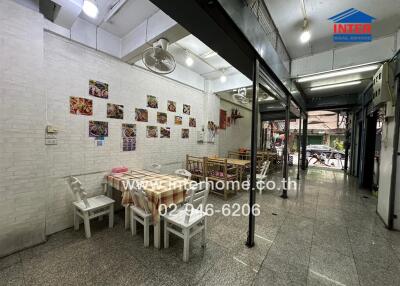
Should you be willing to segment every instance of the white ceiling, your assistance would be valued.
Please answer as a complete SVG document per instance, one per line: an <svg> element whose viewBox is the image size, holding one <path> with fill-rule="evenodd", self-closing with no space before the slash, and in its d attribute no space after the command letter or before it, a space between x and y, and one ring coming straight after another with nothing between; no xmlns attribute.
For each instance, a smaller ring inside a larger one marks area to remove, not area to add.
<svg viewBox="0 0 400 286"><path fill-rule="evenodd" d="M87 16L82 12L80 17L119 37L123 37L124 36L140 24L159 10L159 8L147 0L127 0L123 7L107 22L103 23L104 18L110 10L114 3L118 3L118 0L96 0L99 10L99 14L97 18L93 19Z"/></svg>
<svg viewBox="0 0 400 286"><path fill-rule="evenodd" d="M216 54L216 55L206 58L203 56L213 51L202 42L193 35L189 35L174 43L169 47L169 51L174 57L178 63L201 75L202 76L207 79L214 79L219 78L222 74L222 69L225 75L229 75L234 74L239 72L234 68L225 60L220 56ZM189 54L194 61L193 65L190 67L187 66L185 62L187 57L187 51L187 50Z"/></svg>
<svg viewBox="0 0 400 286"><path fill-rule="evenodd" d="M392 34L400 28L400 0L394 0L313 0L304 0L307 17L309 21L309 27L312 34L312 38L309 44L301 44L299 38L302 29L303 17L301 7L301 0L264 0L287 49L292 59L305 56L343 46L350 44L336 43L332 42L333 27L328 18L348 9L353 8L360 10L376 18L372 26L372 35L376 38Z"/></svg>

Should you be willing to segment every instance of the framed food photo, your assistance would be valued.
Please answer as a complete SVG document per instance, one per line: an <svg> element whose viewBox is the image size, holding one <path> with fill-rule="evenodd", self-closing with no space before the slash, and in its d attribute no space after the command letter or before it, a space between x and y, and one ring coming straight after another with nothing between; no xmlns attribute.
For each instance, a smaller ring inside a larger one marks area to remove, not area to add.
<svg viewBox="0 0 400 286"><path fill-rule="evenodd" d="M182 116L175 116L175 125L182 125Z"/></svg>
<svg viewBox="0 0 400 286"><path fill-rule="evenodd" d="M222 110L221 108L220 113L220 121L219 128L222 129L226 129L226 124L227 114L226 110Z"/></svg>
<svg viewBox="0 0 400 286"><path fill-rule="evenodd" d="M108 135L108 122L98 121L89 121L89 137L107 137Z"/></svg>
<svg viewBox="0 0 400 286"><path fill-rule="evenodd" d="M147 126L146 133L146 137L149 138L158 138L158 127L156 126Z"/></svg>
<svg viewBox="0 0 400 286"><path fill-rule="evenodd" d="M160 130L160 138L170 138L170 131L171 133L170 127L161 127Z"/></svg>
<svg viewBox="0 0 400 286"><path fill-rule="evenodd" d="M98 81L93 80L89 80L89 95L100 98L107 99L108 99L109 93L109 85L106 83L105 83Z"/></svg>
<svg viewBox="0 0 400 286"><path fill-rule="evenodd" d="M153 108L157 109L158 107L158 99L156 97L151 95L147 95L147 107Z"/></svg>
<svg viewBox="0 0 400 286"><path fill-rule="evenodd" d="M167 113L161 112L157 112L157 122L161 124L166 124L167 122Z"/></svg>
<svg viewBox="0 0 400 286"><path fill-rule="evenodd" d="M190 115L190 109L191 109L190 105L183 104L183 113L187 115Z"/></svg>
<svg viewBox="0 0 400 286"><path fill-rule="evenodd" d="M107 106L107 118L119 119L123 119L124 107L123 105L120 105L108 103Z"/></svg>
<svg viewBox="0 0 400 286"><path fill-rule="evenodd" d="M93 101L89 99L77 97L70 97L70 114L80 115L84 115L89 116L93 115Z"/></svg>
<svg viewBox="0 0 400 286"><path fill-rule="evenodd" d="M148 122L148 110L146 109L140 109L136 108L135 111L135 120L141 122Z"/></svg>
<svg viewBox="0 0 400 286"><path fill-rule="evenodd" d="M136 125L134 124L122 124L122 151L132 151L136 150Z"/></svg>
<svg viewBox="0 0 400 286"><path fill-rule="evenodd" d="M189 127L196 127L196 119L194 118L189 118Z"/></svg>
<svg viewBox="0 0 400 286"><path fill-rule="evenodd" d="M168 100L167 104L167 108L169 112L176 112L176 103L177 102Z"/></svg>
<svg viewBox="0 0 400 286"><path fill-rule="evenodd" d="M181 137L184 139L188 139L189 137L189 129L182 129Z"/></svg>

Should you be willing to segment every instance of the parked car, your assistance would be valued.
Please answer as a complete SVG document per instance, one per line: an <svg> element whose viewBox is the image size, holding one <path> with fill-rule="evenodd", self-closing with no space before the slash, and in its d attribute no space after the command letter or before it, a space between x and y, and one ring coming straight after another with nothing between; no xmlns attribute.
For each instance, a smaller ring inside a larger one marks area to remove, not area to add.
<svg viewBox="0 0 400 286"><path fill-rule="evenodd" d="M332 157L330 158L337 158L344 159L345 157L345 155L343 151L340 151L333 148L329 146L325 145L307 145L306 150L306 156L309 157L315 154L325 156L323 157L329 158L331 155L332 153Z"/></svg>

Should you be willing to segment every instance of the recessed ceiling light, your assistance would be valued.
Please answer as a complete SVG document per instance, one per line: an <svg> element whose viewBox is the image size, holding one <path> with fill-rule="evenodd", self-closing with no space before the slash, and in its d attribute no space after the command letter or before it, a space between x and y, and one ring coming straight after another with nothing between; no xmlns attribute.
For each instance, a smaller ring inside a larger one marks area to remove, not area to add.
<svg viewBox="0 0 400 286"><path fill-rule="evenodd" d="M304 30L301 35L300 38L301 43L304 43L302 44L309 42L309 41L311 38L311 34L309 30Z"/></svg>
<svg viewBox="0 0 400 286"><path fill-rule="evenodd" d="M218 55L217 53L213 51L210 51L205 53L201 56L204 58L205 59Z"/></svg>
<svg viewBox="0 0 400 286"><path fill-rule="evenodd" d="M186 59L186 61L185 61L187 66L189 66L189 67L193 65L194 61L193 60L189 55Z"/></svg>
<svg viewBox="0 0 400 286"><path fill-rule="evenodd" d="M92 18L96 18L98 16L98 12L99 12L98 8L95 2L94 1L96 0L84 0L82 8L83 12L88 16Z"/></svg>
<svg viewBox="0 0 400 286"><path fill-rule="evenodd" d="M220 80L222 83L226 82L227 78L223 73L220 78Z"/></svg>
<svg viewBox="0 0 400 286"><path fill-rule="evenodd" d="M314 91L328 89L336 88L340 87L349 86L361 84L361 81L351 81L353 82L348 82L335 84L322 86L317 87L313 87L309 89L312 91Z"/></svg>
<svg viewBox="0 0 400 286"><path fill-rule="evenodd" d="M300 82L305 82L323 79L329 78L346 75L363 72L370 71L377 69L380 66L376 65L370 65L368 66L357 67L353 68L347 69L321 74L320 74L309 76L302 77L297 80L297 82L302 83Z"/></svg>

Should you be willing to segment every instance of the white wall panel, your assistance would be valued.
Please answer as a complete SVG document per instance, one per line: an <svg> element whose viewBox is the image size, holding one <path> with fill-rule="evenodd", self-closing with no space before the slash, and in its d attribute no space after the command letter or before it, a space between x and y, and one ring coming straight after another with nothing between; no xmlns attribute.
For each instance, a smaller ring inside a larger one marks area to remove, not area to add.
<svg viewBox="0 0 400 286"><path fill-rule="evenodd" d="M76 18L78 19L76 20L71 28L71 39L72 39L85 45L94 48L96 48L96 36L97 38L96 31L97 27L95 25L88 22L80 18Z"/></svg>
<svg viewBox="0 0 400 286"><path fill-rule="evenodd" d="M122 57L121 56L121 39L118 37L98 27L97 32L97 49L106 53L114 56L118 58Z"/></svg>
<svg viewBox="0 0 400 286"><path fill-rule="evenodd" d="M295 77L301 75L309 74L314 73L326 71L332 69L333 63L333 54L332 50L326 52L320 53L310 56L302 58L295 59L292 61L292 65L291 76Z"/></svg>
<svg viewBox="0 0 400 286"><path fill-rule="evenodd" d="M378 61L382 61L388 59L392 57L394 53L394 36L378 39L371 42L359 44L353 46L335 50L334 69L339 68L356 65L372 62Z"/></svg>

